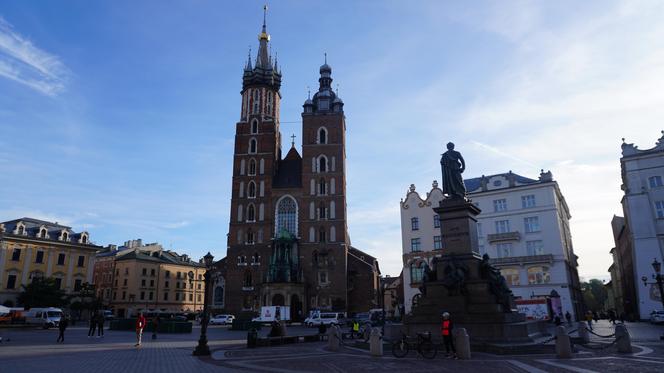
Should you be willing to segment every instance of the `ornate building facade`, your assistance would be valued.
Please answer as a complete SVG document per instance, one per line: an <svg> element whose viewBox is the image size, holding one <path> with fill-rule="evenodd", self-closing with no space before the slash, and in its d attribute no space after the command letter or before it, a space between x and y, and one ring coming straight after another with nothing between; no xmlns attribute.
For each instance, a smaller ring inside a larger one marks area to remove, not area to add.
<svg viewBox="0 0 664 373"><path fill-rule="evenodd" d="M276 60L269 55L268 46L270 39L264 22L259 38L259 49L253 65L250 56L244 68L240 120L236 125L230 221L227 254L224 264L224 305L228 312L258 310L261 305L289 305L293 318L304 317L309 309L330 309L348 311L365 311L377 304L378 266L375 258L351 247L347 226L345 161L345 135L346 127L343 102L332 89L332 68L326 63L321 66L318 91L304 102L302 116L302 155L296 148L294 139L284 158L282 151L282 140L279 126L282 76Z"/></svg>

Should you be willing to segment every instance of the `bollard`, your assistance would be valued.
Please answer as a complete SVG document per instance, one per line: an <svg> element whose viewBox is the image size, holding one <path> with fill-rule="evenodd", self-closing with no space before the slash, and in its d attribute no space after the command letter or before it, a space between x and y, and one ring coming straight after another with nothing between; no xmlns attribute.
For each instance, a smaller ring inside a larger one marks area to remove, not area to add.
<svg viewBox="0 0 664 373"><path fill-rule="evenodd" d="M615 337L617 340L616 345L617 343L618 352L623 353L632 353L631 337L625 325L623 324L618 324L615 328Z"/></svg>
<svg viewBox="0 0 664 373"><path fill-rule="evenodd" d="M570 338L566 331L565 327L559 325L556 329L556 337L555 346L556 354L558 358L572 358L572 352Z"/></svg>
<svg viewBox="0 0 664 373"><path fill-rule="evenodd" d="M376 327L371 330L370 341L370 352L372 356L383 357L383 340L381 332L379 328Z"/></svg>
<svg viewBox="0 0 664 373"><path fill-rule="evenodd" d="M280 324L280 336L287 336L287 330L286 323L285 321L281 321Z"/></svg>
<svg viewBox="0 0 664 373"><path fill-rule="evenodd" d="M577 333L583 344L585 344L589 343L590 339L590 335L588 329L587 323L584 321L579 321L578 325L578 329Z"/></svg>
<svg viewBox="0 0 664 373"><path fill-rule="evenodd" d="M455 342L457 354L457 358L465 360L471 359L470 339L465 328L460 328L456 329Z"/></svg>
<svg viewBox="0 0 664 373"><path fill-rule="evenodd" d="M328 349L335 352L339 351L340 346L339 331L338 327L334 326L333 326L328 329L327 335L328 333Z"/></svg>

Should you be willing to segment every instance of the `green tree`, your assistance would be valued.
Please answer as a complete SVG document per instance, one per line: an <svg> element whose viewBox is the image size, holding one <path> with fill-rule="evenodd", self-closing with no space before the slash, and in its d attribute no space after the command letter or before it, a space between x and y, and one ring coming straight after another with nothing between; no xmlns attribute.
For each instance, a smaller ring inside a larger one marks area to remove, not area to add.
<svg viewBox="0 0 664 373"><path fill-rule="evenodd" d="M608 294L606 290L602 281L598 279L592 279L587 282L582 282L581 287L583 290L583 295L585 303L587 308L593 311L602 311L605 303L608 297Z"/></svg>
<svg viewBox="0 0 664 373"><path fill-rule="evenodd" d="M18 297L18 303L26 308L41 307L61 307L68 303L64 291L59 288L53 278L35 278L31 284L22 286L23 290Z"/></svg>

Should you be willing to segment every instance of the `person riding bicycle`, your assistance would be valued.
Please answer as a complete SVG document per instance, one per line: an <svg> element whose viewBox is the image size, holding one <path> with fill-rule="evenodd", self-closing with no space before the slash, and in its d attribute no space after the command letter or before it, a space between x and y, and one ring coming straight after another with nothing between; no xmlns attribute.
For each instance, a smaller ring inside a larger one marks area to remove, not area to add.
<svg viewBox="0 0 664 373"><path fill-rule="evenodd" d="M454 360L458 358L456 352L454 344L453 329L453 324L450 318L450 314L447 312L443 312L442 317L443 319L441 325L441 332L446 351L446 356L450 357L450 350L452 351Z"/></svg>

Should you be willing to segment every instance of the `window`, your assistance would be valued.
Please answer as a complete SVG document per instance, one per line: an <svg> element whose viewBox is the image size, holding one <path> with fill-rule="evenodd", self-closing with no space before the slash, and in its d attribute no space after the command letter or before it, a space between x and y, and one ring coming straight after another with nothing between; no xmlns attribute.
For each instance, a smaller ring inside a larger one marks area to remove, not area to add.
<svg viewBox="0 0 664 373"><path fill-rule="evenodd" d="M47 230L45 228L41 228L43 229L40 229L39 237L42 238L47 238Z"/></svg>
<svg viewBox="0 0 664 373"><path fill-rule="evenodd" d="M141 286L144 287L146 286L146 281L147 280L143 279L141 281Z"/></svg>
<svg viewBox="0 0 664 373"><path fill-rule="evenodd" d="M442 249L442 239L440 235L433 237L434 241L434 250L437 250Z"/></svg>
<svg viewBox="0 0 664 373"><path fill-rule="evenodd" d="M326 193L326 183L324 178L321 178L319 181L319 195L325 195Z"/></svg>
<svg viewBox="0 0 664 373"><path fill-rule="evenodd" d="M79 256L78 259L77 263L77 267L84 267L85 256Z"/></svg>
<svg viewBox="0 0 664 373"><path fill-rule="evenodd" d="M657 218L664 218L664 201L656 201L655 204Z"/></svg>
<svg viewBox="0 0 664 373"><path fill-rule="evenodd" d="M246 287L252 287L252 276L250 271L248 269L245 273L244 277L243 286Z"/></svg>
<svg viewBox="0 0 664 373"><path fill-rule="evenodd" d="M499 199L493 201L494 209L495 212L500 212L505 211L507 210L507 206L506 199Z"/></svg>
<svg viewBox="0 0 664 373"><path fill-rule="evenodd" d="M256 184L252 181L250 181L248 185L247 192L247 197L250 198L255 198L256 196Z"/></svg>
<svg viewBox="0 0 664 373"><path fill-rule="evenodd" d="M279 202L277 206L277 228L276 233L278 233L285 230L294 235L297 235L297 206L295 200L292 198L287 196L282 198Z"/></svg>
<svg viewBox="0 0 664 373"><path fill-rule="evenodd" d="M536 206L535 201L535 196L533 195L527 195L521 197L522 204L522 208L529 208L534 207Z"/></svg>
<svg viewBox="0 0 664 373"><path fill-rule="evenodd" d="M516 286L520 285L519 271L518 269L510 268L505 268L500 270L501 274L505 277L507 284L511 286Z"/></svg>
<svg viewBox="0 0 664 373"><path fill-rule="evenodd" d="M326 284L328 283L328 279L327 272L319 272L319 283L322 284Z"/></svg>
<svg viewBox="0 0 664 373"><path fill-rule="evenodd" d="M254 222L255 220L255 208L253 204L250 204L247 209L247 221L250 222Z"/></svg>
<svg viewBox="0 0 664 373"><path fill-rule="evenodd" d="M524 220L525 232L528 233L539 232L540 230L539 220L538 217L526 217L528 218L524 218Z"/></svg>
<svg viewBox="0 0 664 373"><path fill-rule="evenodd" d="M268 91L267 98L267 114L268 116L272 116L273 98L273 93L272 91Z"/></svg>
<svg viewBox="0 0 664 373"><path fill-rule="evenodd" d="M178 280L176 283L176 288L179 289L180 287L180 283Z"/></svg>
<svg viewBox="0 0 664 373"><path fill-rule="evenodd" d="M154 280L150 280L150 287L154 287Z"/></svg>
<svg viewBox="0 0 664 373"><path fill-rule="evenodd" d="M57 289L61 289L62 282L62 278L56 278L54 279L55 283Z"/></svg>
<svg viewBox="0 0 664 373"><path fill-rule="evenodd" d="M149 298L148 296L149 300L153 300L153 292L149 292Z"/></svg>
<svg viewBox="0 0 664 373"><path fill-rule="evenodd" d="M441 226L440 221L440 217L437 213L435 216L434 214L433 220L434 224L434 228L440 228Z"/></svg>
<svg viewBox="0 0 664 373"><path fill-rule="evenodd" d="M176 301L179 301L180 299L180 293L176 293L175 298Z"/></svg>
<svg viewBox="0 0 664 373"><path fill-rule="evenodd" d="M256 162L254 159L250 159L249 162L248 176L252 176L256 175Z"/></svg>
<svg viewBox="0 0 664 373"><path fill-rule="evenodd" d="M140 300L144 300L145 298L145 293L146 292L142 291L140 293Z"/></svg>
<svg viewBox="0 0 664 373"><path fill-rule="evenodd" d="M246 239L246 243L249 244L254 244L254 235L252 231L250 230L248 230Z"/></svg>
<svg viewBox="0 0 664 373"><path fill-rule="evenodd" d="M526 241L527 253L530 256L538 255L542 255L544 254L543 245L543 241L541 240L536 240L532 241Z"/></svg>
<svg viewBox="0 0 664 373"><path fill-rule="evenodd" d="M319 230L319 236L318 234L319 239L318 242L322 243L326 242L326 233L325 228L321 227Z"/></svg>
<svg viewBox="0 0 664 373"><path fill-rule="evenodd" d="M43 263L44 252L42 251L37 251L35 261L35 263Z"/></svg>
<svg viewBox="0 0 664 373"><path fill-rule="evenodd" d="M59 255L58 253L57 265L64 265L65 263L65 255L64 253L60 253Z"/></svg>
<svg viewBox="0 0 664 373"><path fill-rule="evenodd" d="M12 253L12 261L20 261L21 249L14 249Z"/></svg>
<svg viewBox="0 0 664 373"><path fill-rule="evenodd" d="M142 268L142 276L146 276L147 274L147 268Z"/></svg>
<svg viewBox="0 0 664 373"><path fill-rule="evenodd" d="M497 244L497 254L498 258L502 258L511 257L512 255L512 244L510 243L499 243L501 244Z"/></svg>
<svg viewBox="0 0 664 373"><path fill-rule="evenodd" d="M76 279L74 285L74 291L80 291L82 287L82 280L80 279Z"/></svg>
<svg viewBox="0 0 664 373"><path fill-rule="evenodd" d="M197 297L197 301L200 302L201 302L201 294L198 294Z"/></svg>
<svg viewBox="0 0 664 373"><path fill-rule="evenodd" d="M324 202L321 201L319 205L318 212L318 218L321 219L326 219L327 216L326 212L326 208Z"/></svg>
<svg viewBox="0 0 664 373"><path fill-rule="evenodd" d="M125 279L123 281L123 286L125 286L126 287L128 283L128 281L129 280Z"/></svg>
<svg viewBox="0 0 664 373"><path fill-rule="evenodd" d="M257 151L257 140L253 138L249 140L249 153L251 154L255 154Z"/></svg>
<svg viewBox="0 0 664 373"><path fill-rule="evenodd" d="M69 240L69 236L67 232L64 232L62 235L62 239L63 241L67 241Z"/></svg>
<svg viewBox="0 0 664 373"><path fill-rule="evenodd" d="M506 233L510 232L510 229L509 220L501 220L495 222L496 232L497 233Z"/></svg>
<svg viewBox="0 0 664 373"><path fill-rule="evenodd" d="M258 132L258 122L257 120L253 120L251 124L251 134L257 134Z"/></svg>
<svg viewBox="0 0 664 373"><path fill-rule="evenodd" d="M166 270L165 272L165 276L166 278L170 278L170 271Z"/></svg>
<svg viewBox="0 0 664 373"><path fill-rule="evenodd" d="M417 252L421 251L421 239L419 238L412 238L411 241L411 251L413 252Z"/></svg>
<svg viewBox="0 0 664 373"><path fill-rule="evenodd" d="M414 230L419 230L419 219L417 217L413 217L412 219L411 217L411 230L416 231Z"/></svg>
<svg viewBox="0 0 664 373"><path fill-rule="evenodd" d="M125 268L124 274L127 275L129 275L129 268Z"/></svg>
<svg viewBox="0 0 664 373"><path fill-rule="evenodd" d="M164 301L168 301L168 294L169 294L168 292L164 292L163 295L163 299Z"/></svg>
<svg viewBox="0 0 664 373"><path fill-rule="evenodd" d="M151 274L151 276L155 276L156 272L154 268L152 269L151 270L150 276Z"/></svg>
<svg viewBox="0 0 664 373"><path fill-rule="evenodd" d="M422 282L423 272L423 266L420 266L416 264L411 264L410 268L411 282L412 283L417 283Z"/></svg>
<svg viewBox="0 0 664 373"><path fill-rule="evenodd" d="M532 285L533 284L542 284L550 282L550 277L549 268L546 266L534 266L536 267L531 267L527 269L528 275L528 283Z"/></svg>
<svg viewBox="0 0 664 373"><path fill-rule="evenodd" d="M189 301L192 302L193 300L193 294L191 293L189 293Z"/></svg>
<svg viewBox="0 0 664 373"><path fill-rule="evenodd" d="M258 89L254 89L253 102L253 113L255 114L259 113L259 104L260 100L259 95L259 91Z"/></svg>
<svg viewBox="0 0 664 373"><path fill-rule="evenodd" d="M7 278L7 283L6 288L9 289L14 289L16 284L16 275L9 274Z"/></svg>
<svg viewBox="0 0 664 373"><path fill-rule="evenodd" d="M654 188L661 187L664 185L662 181L662 177L660 176L653 176L648 178L650 188Z"/></svg>
<svg viewBox="0 0 664 373"><path fill-rule="evenodd" d="M82 235L81 237L81 241L83 244L87 244L88 240L88 239L86 235Z"/></svg>
<svg viewBox="0 0 664 373"><path fill-rule="evenodd" d="M327 172L327 158L324 156L320 156L318 160L318 172Z"/></svg>
<svg viewBox="0 0 664 373"><path fill-rule="evenodd" d="M169 288L169 281L165 281L164 287L167 288Z"/></svg>
<svg viewBox="0 0 664 373"><path fill-rule="evenodd" d="M327 142L327 130L324 128L320 128L318 132L318 143L321 144L326 144Z"/></svg>

